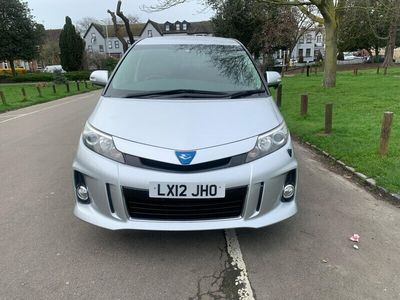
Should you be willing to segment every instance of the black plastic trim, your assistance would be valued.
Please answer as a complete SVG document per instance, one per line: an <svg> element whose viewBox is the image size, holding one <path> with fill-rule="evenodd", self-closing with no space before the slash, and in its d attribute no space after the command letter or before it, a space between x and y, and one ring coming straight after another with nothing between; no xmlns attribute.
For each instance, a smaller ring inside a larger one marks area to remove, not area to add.
<svg viewBox="0 0 400 300"><path fill-rule="evenodd" d="M296 187L296 177L297 171L298 170L294 169L290 171L289 171L286 176L285 184L284 186L288 185L289 184L294 185L292 186ZM291 198L287 199L283 198L283 196L282 195L281 201L284 202L289 202L293 200L294 198L294 194Z"/></svg>
<svg viewBox="0 0 400 300"><path fill-rule="evenodd" d="M108 200L110 208L110 211L113 213L115 213L115 210L113 204L110 188L110 184L107 183L106 185L107 195Z"/></svg>
<svg viewBox="0 0 400 300"><path fill-rule="evenodd" d="M124 154L126 164L132 166L140 168L153 170L173 172L176 173L182 173L203 172L221 169L233 167L241 165L246 162L247 153L242 154L231 157L221 159L202 163L198 164L188 165L181 165L169 163L137 157L128 154Z"/></svg>
<svg viewBox="0 0 400 300"><path fill-rule="evenodd" d="M86 187L87 187L84 179L84 174L81 173L81 172L74 170L74 184L76 197L78 202L84 204L89 204L90 202L90 193L87 201L83 200L78 197L76 190L79 185L83 185Z"/></svg>
<svg viewBox="0 0 400 300"><path fill-rule="evenodd" d="M259 212L261 207L262 200L264 189L264 182L261 182L260 185L259 194L258 201L256 209L257 212Z"/></svg>

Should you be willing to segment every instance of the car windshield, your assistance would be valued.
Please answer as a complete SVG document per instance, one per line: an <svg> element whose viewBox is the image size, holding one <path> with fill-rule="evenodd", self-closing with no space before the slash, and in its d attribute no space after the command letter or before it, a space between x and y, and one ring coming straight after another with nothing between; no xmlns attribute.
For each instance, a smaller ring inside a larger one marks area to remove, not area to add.
<svg viewBox="0 0 400 300"><path fill-rule="evenodd" d="M196 44L190 45L139 45L135 46L127 55L115 74L104 96L119 97L128 97L133 98L138 97L157 98L162 97L189 98L197 96L203 98L226 97L230 95L247 97L266 93L260 76L246 51L240 45L200 45Z"/></svg>

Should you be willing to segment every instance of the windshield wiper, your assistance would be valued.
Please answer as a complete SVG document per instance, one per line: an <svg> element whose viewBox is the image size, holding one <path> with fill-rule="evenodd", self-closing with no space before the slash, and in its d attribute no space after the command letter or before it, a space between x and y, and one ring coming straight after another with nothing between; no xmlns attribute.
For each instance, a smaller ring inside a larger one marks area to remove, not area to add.
<svg viewBox="0 0 400 300"><path fill-rule="evenodd" d="M179 95L180 98L184 97L185 98L225 98L230 96L230 94L221 92L207 91L203 90L183 89L176 89L174 90L156 91L137 93L129 94L124 97L129 98L145 98L149 97L168 96L174 96Z"/></svg>
<svg viewBox="0 0 400 300"><path fill-rule="evenodd" d="M265 90L261 89L257 89L255 90L247 90L233 93L229 95L229 98L234 99L236 99L249 96L256 94L261 94L265 93Z"/></svg>

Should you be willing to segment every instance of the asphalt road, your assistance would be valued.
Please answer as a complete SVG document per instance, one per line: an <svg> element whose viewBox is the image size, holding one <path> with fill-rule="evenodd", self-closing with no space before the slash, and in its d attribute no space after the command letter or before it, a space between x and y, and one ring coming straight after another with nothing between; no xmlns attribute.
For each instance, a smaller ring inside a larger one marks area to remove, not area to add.
<svg viewBox="0 0 400 300"><path fill-rule="evenodd" d="M232 268L224 231L194 232L156 232L126 231L114 232L98 228L80 221L72 215L73 201L71 164L83 124L96 103L99 92L77 96L0 115L0 299L239 299L235 278L238 272ZM328 170L311 151L296 144L296 153L300 163L299 213L290 220L259 230L236 230L239 244L254 299L400 299L400 211L398 207L378 199L345 178ZM355 250L349 238L354 233L360 234L359 250Z"/></svg>

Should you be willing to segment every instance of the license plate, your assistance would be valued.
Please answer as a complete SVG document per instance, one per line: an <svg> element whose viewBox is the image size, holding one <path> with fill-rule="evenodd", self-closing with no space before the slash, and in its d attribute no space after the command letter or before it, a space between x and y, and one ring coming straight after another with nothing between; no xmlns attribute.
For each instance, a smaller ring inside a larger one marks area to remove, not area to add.
<svg viewBox="0 0 400 300"><path fill-rule="evenodd" d="M225 198L225 185L219 184L207 184L185 183L158 183L150 182L149 197L154 198L182 198L186 199L193 198Z"/></svg>

